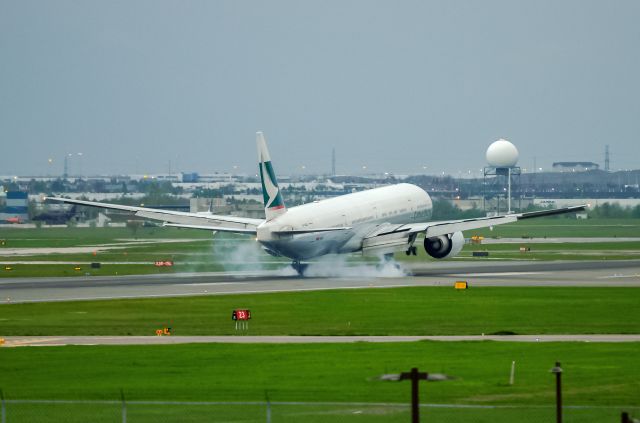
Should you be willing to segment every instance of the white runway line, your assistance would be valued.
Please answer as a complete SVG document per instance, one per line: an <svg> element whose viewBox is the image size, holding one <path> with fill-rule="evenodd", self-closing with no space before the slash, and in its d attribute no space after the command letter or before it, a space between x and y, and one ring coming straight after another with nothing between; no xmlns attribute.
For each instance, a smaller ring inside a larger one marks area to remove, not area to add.
<svg viewBox="0 0 640 423"><path fill-rule="evenodd" d="M627 275L623 275L613 274L615 275L601 276L597 278L600 279L609 279L628 278L639 278L640 276L640 274Z"/></svg>
<svg viewBox="0 0 640 423"><path fill-rule="evenodd" d="M537 343L542 342L568 342L605 343L640 342L640 334L607 334L585 335L506 335L428 336L249 336L245 335L227 336L74 336L64 337L26 336L22 337L16 336L6 337L5 347L36 346L81 345L163 345L197 343L266 344L290 344L353 343L360 342L375 343L417 342L424 341L451 342L463 342L467 341L480 342L488 341Z"/></svg>
<svg viewBox="0 0 640 423"><path fill-rule="evenodd" d="M548 274L551 272L496 272L494 273L471 273L459 274L461 273L453 274L449 274L446 276L455 277L488 277L511 276L518 276L535 275L539 275Z"/></svg>

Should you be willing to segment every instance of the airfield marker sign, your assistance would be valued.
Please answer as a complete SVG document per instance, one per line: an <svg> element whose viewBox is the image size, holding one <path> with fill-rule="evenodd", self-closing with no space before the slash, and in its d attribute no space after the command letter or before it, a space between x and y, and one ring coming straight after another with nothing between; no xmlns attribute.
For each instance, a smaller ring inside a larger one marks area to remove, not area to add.
<svg viewBox="0 0 640 423"><path fill-rule="evenodd" d="M248 309L235 309L232 313L232 319L235 323L235 330L248 330L248 322L251 318L251 311Z"/></svg>

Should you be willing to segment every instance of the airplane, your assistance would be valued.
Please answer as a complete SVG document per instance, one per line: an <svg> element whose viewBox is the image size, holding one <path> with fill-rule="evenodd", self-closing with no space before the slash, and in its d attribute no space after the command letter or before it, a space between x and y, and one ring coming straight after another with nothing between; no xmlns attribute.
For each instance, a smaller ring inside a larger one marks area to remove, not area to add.
<svg viewBox="0 0 640 423"><path fill-rule="evenodd" d="M80 205L129 211L142 218L163 221L163 226L245 234L253 236L268 254L292 259L292 267L303 277L309 260L329 254L346 254L355 253L372 254L389 260L395 252L404 251L415 256L418 248L414 245L419 234L424 235L423 247L428 255L437 259L453 258L461 251L465 241L462 232L526 219L581 211L585 209L585 205L533 212L507 214L498 216L446 221L429 221L432 213L432 200L426 191L413 184L401 183L343 195L294 207L287 208L282 196L263 132L256 132L258 159L266 219L258 219L214 214L210 211L193 213L52 197L45 199Z"/></svg>

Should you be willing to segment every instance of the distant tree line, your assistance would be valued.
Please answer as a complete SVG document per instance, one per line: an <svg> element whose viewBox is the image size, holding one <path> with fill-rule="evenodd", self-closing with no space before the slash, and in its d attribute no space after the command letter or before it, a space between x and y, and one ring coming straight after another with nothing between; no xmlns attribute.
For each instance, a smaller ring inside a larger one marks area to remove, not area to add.
<svg viewBox="0 0 640 423"><path fill-rule="evenodd" d="M467 210L462 210L454 204L449 199L439 199L433 198L433 220L464 219L480 217L484 216L485 212L481 209L475 207ZM605 202L587 210L588 218L640 219L640 205L632 207L628 205L624 207L617 203L613 203ZM531 204L520 212L530 212L544 210L554 208L553 206L542 207ZM550 216L549 218L572 218L573 214Z"/></svg>
<svg viewBox="0 0 640 423"><path fill-rule="evenodd" d="M617 203L610 203L606 202L596 206L588 211L588 216L592 218L640 218L640 204L633 207L628 206L623 207Z"/></svg>
<svg viewBox="0 0 640 423"><path fill-rule="evenodd" d="M461 210L457 205L453 204L450 200L433 198L432 200L433 204L432 219L437 220L463 219L481 217L485 215L484 211L475 207L467 210Z"/></svg>

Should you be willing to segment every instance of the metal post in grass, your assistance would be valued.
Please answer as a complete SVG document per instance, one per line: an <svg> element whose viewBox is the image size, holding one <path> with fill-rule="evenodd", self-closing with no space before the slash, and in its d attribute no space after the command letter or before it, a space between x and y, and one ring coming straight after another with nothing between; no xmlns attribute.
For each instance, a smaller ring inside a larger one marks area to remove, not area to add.
<svg viewBox="0 0 640 423"><path fill-rule="evenodd" d="M560 362L556 362L554 367L549 371L556 375L556 419L557 423L562 423L562 404L561 381L561 375L563 371L561 367Z"/></svg>
<svg viewBox="0 0 640 423"><path fill-rule="evenodd" d="M1 390L0 388L0 409L1 407L0 416L0 422L2 423L6 423L6 408L5 401L2 388Z"/></svg>
<svg viewBox="0 0 640 423"><path fill-rule="evenodd" d="M271 423L271 405L267 390L266 392L265 390L266 406L266 423Z"/></svg>
<svg viewBox="0 0 640 423"><path fill-rule="evenodd" d="M127 421L127 411L125 398L122 388L120 391L121 395L122 415L122 423L126 423Z"/></svg>
<svg viewBox="0 0 640 423"><path fill-rule="evenodd" d="M511 387L514 383L515 371L515 361L512 361L511 369L510 373L509 384Z"/></svg>
<svg viewBox="0 0 640 423"><path fill-rule="evenodd" d="M624 423L631 423L631 420L628 413L626 412L622 412L621 417L621 422Z"/></svg>

